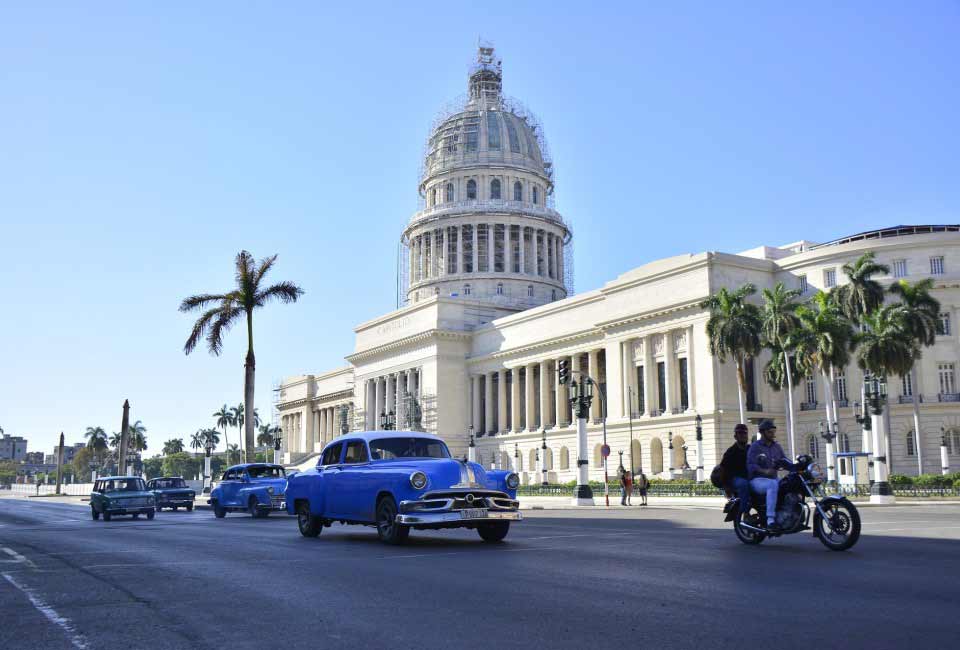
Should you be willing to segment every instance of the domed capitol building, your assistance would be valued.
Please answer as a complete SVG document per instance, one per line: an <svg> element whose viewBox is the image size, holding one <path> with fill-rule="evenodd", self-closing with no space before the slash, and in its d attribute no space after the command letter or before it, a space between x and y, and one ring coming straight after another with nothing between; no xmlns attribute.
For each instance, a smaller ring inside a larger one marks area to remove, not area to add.
<svg viewBox="0 0 960 650"><path fill-rule="evenodd" d="M909 377L889 379L888 451L894 473L940 473L942 437L953 469L960 465L960 404L957 306L960 302L960 225L896 226L819 243L801 241L779 246L760 246L736 254L708 251L652 261L624 273L596 289L573 294L572 226L554 207L554 172L542 127L520 103L502 95L502 67L490 47L482 47L468 78L468 95L440 116L428 137L418 191L423 204L401 231L403 307L355 327L356 343L342 368L287 377L279 385L276 403L286 464L307 465L327 442L346 431L390 428L426 431L442 437L456 456L466 455L472 438L478 462L517 470L523 482L539 482L544 467L551 483L576 479L577 436L569 401L569 386L558 384L557 364L562 360L595 379L606 398L606 430L612 471L619 463L661 478L691 476L700 463L709 471L732 442L732 429L739 419L737 385L733 363L722 364L710 355L705 327L710 314L698 304L721 287L735 288L749 282L763 290L779 282L802 291L802 299L844 282L842 266L870 250L892 271L881 283L932 277L942 310L936 344L923 350L914 383ZM817 374L795 385L796 447L825 460L825 443L818 430L824 415L822 377ZM837 371L839 452L869 449L855 416L864 376L855 363ZM746 364L748 419L774 418L788 453L785 392L772 390L761 378L769 351ZM593 399L589 421L587 458L592 479L603 479L604 410L600 399ZM839 462L840 481L866 483L866 463ZM913 429L913 394L921 399L919 447ZM697 423L702 435L703 460L697 458Z"/></svg>

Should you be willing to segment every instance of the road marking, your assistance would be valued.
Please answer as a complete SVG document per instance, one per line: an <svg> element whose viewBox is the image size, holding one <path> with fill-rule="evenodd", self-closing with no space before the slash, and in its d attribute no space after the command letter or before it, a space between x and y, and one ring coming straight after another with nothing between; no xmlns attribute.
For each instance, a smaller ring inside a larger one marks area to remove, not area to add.
<svg viewBox="0 0 960 650"><path fill-rule="evenodd" d="M89 647L84 637L77 632L70 620L57 613L57 611L47 604L31 589L20 583L7 573L2 573L4 579L24 594L33 606L51 622L61 628L66 634L68 639L74 647L80 650L85 650Z"/></svg>
<svg viewBox="0 0 960 650"><path fill-rule="evenodd" d="M33 562L24 556L7 547L3 547L2 551L14 559L6 560L0 560L0 561L7 562L25 564L29 566L33 569L37 568Z"/></svg>
<svg viewBox="0 0 960 650"><path fill-rule="evenodd" d="M870 529L869 533L884 532L904 531L927 532L934 532L944 530L951 530L960 529L960 526L940 526L942 527L922 528L910 527L892 528ZM910 523L908 522L897 522L900 523Z"/></svg>

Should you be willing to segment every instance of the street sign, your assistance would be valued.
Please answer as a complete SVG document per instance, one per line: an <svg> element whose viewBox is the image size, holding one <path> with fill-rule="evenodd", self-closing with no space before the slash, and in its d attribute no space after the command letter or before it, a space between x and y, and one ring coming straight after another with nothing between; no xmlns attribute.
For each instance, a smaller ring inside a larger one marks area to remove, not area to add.
<svg viewBox="0 0 960 650"><path fill-rule="evenodd" d="M611 449L610 449L609 445L605 444L601 446L601 455L604 459L605 458L609 457Z"/></svg>

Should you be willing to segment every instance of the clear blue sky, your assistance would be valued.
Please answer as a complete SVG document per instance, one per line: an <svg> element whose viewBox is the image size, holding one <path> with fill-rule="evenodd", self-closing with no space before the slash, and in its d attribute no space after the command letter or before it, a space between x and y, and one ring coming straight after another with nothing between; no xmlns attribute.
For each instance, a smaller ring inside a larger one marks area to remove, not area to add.
<svg viewBox="0 0 960 650"><path fill-rule="evenodd" d="M242 401L243 329L232 331L222 357L180 351L192 321L176 309L185 294L229 288L234 254L243 247L257 255L280 254L273 278L295 280L307 291L300 304L271 306L257 314L258 407L269 413L271 384L283 375L337 368L353 347L353 325L394 308L395 247L403 224L415 209L419 159L430 122L443 102L463 92L478 35L493 41L504 63L505 89L540 114L558 170L556 206L575 226L576 288L587 290L647 261L684 252L743 249L801 239L822 240L897 223L960 223L960 73L960 3L931 1L916 3L623 3L388 3L321 7L321 3L19 3L0 6L0 426L48 453L61 429L75 442L88 425L118 431L124 398L147 427L150 450L211 424L214 409Z"/></svg>

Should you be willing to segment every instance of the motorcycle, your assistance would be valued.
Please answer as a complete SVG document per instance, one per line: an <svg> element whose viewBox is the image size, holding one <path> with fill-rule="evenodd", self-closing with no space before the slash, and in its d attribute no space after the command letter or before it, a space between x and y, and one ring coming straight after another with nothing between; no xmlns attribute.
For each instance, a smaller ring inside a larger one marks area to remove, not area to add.
<svg viewBox="0 0 960 650"><path fill-rule="evenodd" d="M796 533L811 529L810 520L812 514L813 536L817 538L830 550L843 552L857 543L861 530L861 520L857 509L851 501L840 495L825 495L823 488L825 474L820 465L813 462L813 458L808 455L800 455L784 477L779 480L778 499L775 519L778 529L770 530L763 524L767 521L765 501L762 496L752 494L750 507L743 511L739 497L731 498L724 507L725 521L733 522L734 531L740 541L749 545L758 545L767 538ZM806 501L807 497L811 498L813 509Z"/></svg>

